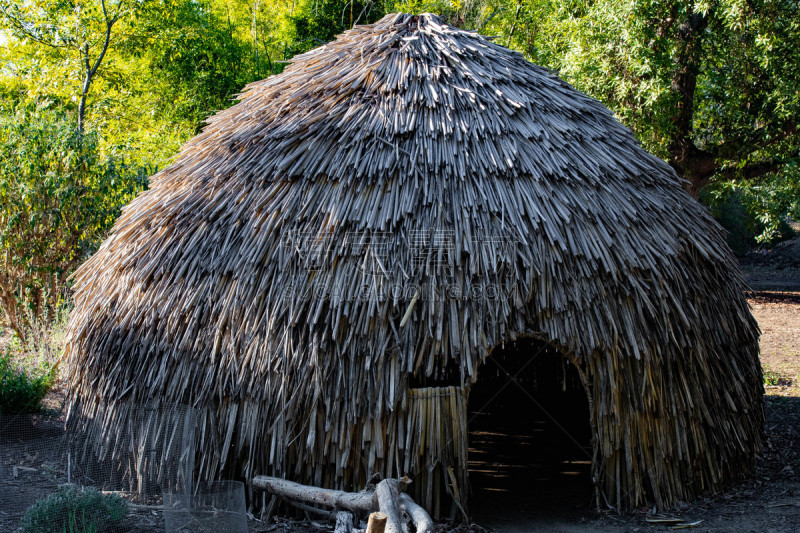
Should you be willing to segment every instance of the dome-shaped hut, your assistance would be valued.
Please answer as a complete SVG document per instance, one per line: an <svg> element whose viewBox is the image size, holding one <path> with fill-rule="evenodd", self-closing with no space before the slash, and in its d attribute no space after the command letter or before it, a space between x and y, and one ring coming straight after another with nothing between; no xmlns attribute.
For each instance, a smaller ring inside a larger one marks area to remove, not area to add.
<svg viewBox="0 0 800 533"><path fill-rule="evenodd" d="M606 502L623 509L651 501L664 506L720 486L752 470L763 421L757 327L743 295L745 288L719 226L681 187L680 180L667 164L646 152L605 106L572 88L549 71L478 34L449 27L435 16L398 14L346 32L334 42L295 58L283 73L249 85L236 105L212 117L204 131L185 146L175 164L153 176L150 189L129 204L101 249L75 273L75 303L68 335L72 416L93 417L103 410L104 429L110 433L129 405L153 402L190 404L200 412L198 477L274 475L322 486L358 489L372 473L415 476L423 502L439 486L463 499L465 484L466 401L479 369L497 346L528 336L555 346L580 372L590 405L595 484Z"/></svg>

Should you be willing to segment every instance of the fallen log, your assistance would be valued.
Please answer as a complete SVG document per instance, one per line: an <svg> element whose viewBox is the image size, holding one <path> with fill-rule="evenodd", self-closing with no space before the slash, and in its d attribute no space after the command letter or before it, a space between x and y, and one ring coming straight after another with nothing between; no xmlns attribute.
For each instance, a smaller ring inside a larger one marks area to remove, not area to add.
<svg viewBox="0 0 800 533"><path fill-rule="evenodd" d="M387 479L382 481L376 486L375 493L378 499L380 511L387 516L385 529L385 533L405 533L402 526L403 522L401 514L399 500L400 496L399 487L399 481L395 479Z"/></svg>
<svg viewBox="0 0 800 533"><path fill-rule="evenodd" d="M385 479L378 484L374 491L365 491L354 493L304 485L283 479L269 476L257 476L252 480L253 486L289 500L330 507L337 511L351 511L357 513L368 513L379 512L386 516L385 533L404 533L402 510L411 520L417 533L433 533L433 522L425 509L415 503L409 495L401 492L402 482L396 479Z"/></svg>
<svg viewBox="0 0 800 533"><path fill-rule="evenodd" d="M347 510L358 512L368 513L379 509L377 497L374 492L367 492L353 493L304 485L283 479L269 476L258 476L253 479L253 486L271 493L293 500L330 507L337 510Z"/></svg>
<svg viewBox="0 0 800 533"><path fill-rule="evenodd" d="M406 493L399 493L399 501L400 505L405 512L411 519L415 526L416 533L433 533L434 529L434 525L432 520L428 513L420 506Z"/></svg>

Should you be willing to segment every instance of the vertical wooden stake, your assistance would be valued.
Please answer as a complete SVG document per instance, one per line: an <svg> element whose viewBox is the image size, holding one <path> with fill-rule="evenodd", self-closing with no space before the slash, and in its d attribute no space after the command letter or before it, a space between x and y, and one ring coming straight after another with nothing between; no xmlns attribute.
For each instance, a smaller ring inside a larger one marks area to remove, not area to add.
<svg viewBox="0 0 800 533"><path fill-rule="evenodd" d="M354 516L351 512L347 511L339 511L336 516L336 524L335 528L334 533L352 533L354 525Z"/></svg>
<svg viewBox="0 0 800 533"><path fill-rule="evenodd" d="M380 512L374 512L369 515L367 528L365 533L384 533L385 527L386 527L387 517L386 515Z"/></svg>

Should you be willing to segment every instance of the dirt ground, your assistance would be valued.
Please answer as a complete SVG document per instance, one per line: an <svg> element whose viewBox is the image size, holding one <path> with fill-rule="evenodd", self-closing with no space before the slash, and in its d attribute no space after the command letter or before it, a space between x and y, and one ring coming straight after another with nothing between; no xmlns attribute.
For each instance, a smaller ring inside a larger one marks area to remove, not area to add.
<svg viewBox="0 0 800 533"><path fill-rule="evenodd" d="M758 322L762 332L760 340L761 351L760 356L765 375L765 384L768 395L774 393L780 396L797 397L799 391L798 382L800 375L798 371L798 358L800 358L800 293L761 292L750 299L753 313Z"/></svg>
<svg viewBox="0 0 800 533"><path fill-rule="evenodd" d="M749 532L794 533L800 530L800 237L775 249L751 254L741 261L747 281L755 291L749 298L753 313L762 331L760 355L765 374L766 446L758 460L757 473L753 478L719 494L710 494L665 513L663 519L675 519L670 525L649 522L649 508L625 515L573 507L566 509L501 509L468 525L444 522L437 525L437 532L481 532L516 533L543 531L570 533L577 532L663 532L692 524L691 530L702 532ZM37 419L34 433L27 435L23 443L30 452L20 455L9 441L0 442L0 532L16 531L20 509L52 491L58 484L66 481L57 456L60 415L50 419ZM275 516L269 521L250 520L249 531L291 533L332 532L334 526L323 519L299 521ZM149 509L135 509L122 533L141 533L164 530L163 515ZM58 391L48 399L50 408L58 412L63 403Z"/></svg>

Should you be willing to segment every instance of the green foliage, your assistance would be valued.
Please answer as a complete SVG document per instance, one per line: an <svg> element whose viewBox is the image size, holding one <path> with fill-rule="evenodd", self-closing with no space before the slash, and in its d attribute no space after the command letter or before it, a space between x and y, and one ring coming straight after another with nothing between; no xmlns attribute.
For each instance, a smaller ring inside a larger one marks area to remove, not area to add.
<svg viewBox="0 0 800 533"><path fill-rule="evenodd" d="M98 138L100 152L123 151L127 162L152 168L166 166L179 147L196 133L206 117L234 103L232 97L241 91L245 84L281 71L294 34L288 17L295 3L288 0L233 2L226 0L108 0L109 16L119 16L113 27L110 44L92 81L87 100L86 127L102 133ZM102 48L105 24L99 0L84 0L76 3L42 0L20 3L13 0L0 0L0 31L7 42L0 49L0 113L7 115L19 108L74 114L78 108L86 76L86 57L95 62Z"/></svg>
<svg viewBox="0 0 800 533"><path fill-rule="evenodd" d="M486 27L488 23L503 13L509 12L513 13L514 5L510 3L480 0L402 0L389 2L385 6L385 12L426 13L434 13L439 15L452 25L465 29L481 31Z"/></svg>
<svg viewBox="0 0 800 533"><path fill-rule="evenodd" d="M103 494L93 487L79 488L71 485L61 487L47 497L38 501L28 509L22 521L22 532L27 533L102 533L110 531L121 522L128 514L127 502L115 494Z"/></svg>
<svg viewBox="0 0 800 533"><path fill-rule="evenodd" d="M335 39L340 34L354 25L371 23L381 18L384 14L383 5L371 0L355 0L351 1L341 0L301 0L295 12L289 17L293 26L295 40L290 49L292 55L310 50Z"/></svg>
<svg viewBox="0 0 800 533"><path fill-rule="evenodd" d="M729 189L709 191L707 188L701 195L700 200L709 207L713 215L727 232L726 239L728 244L736 255L742 256L756 244L755 235L757 234L753 218L749 214L742 203L741 193Z"/></svg>
<svg viewBox="0 0 800 533"><path fill-rule="evenodd" d="M147 37L148 47L142 57L147 77L159 81L156 93L156 111L166 120L186 121L194 125L196 131L207 116L215 111L229 106L232 102L232 96L240 91L245 84L257 79L254 70L261 70L261 63L251 64L254 60L249 43L238 38L235 26L215 12L210 4L203 2L176 2L172 8L142 22L142 31Z"/></svg>
<svg viewBox="0 0 800 533"><path fill-rule="evenodd" d="M714 182L704 190L701 201L709 207L714 215L729 232L728 241L735 253L742 254L755 244L772 243L792 237L794 233L786 221L787 216L800 220L800 177L796 168L788 166L762 180L754 181L735 180Z"/></svg>
<svg viewBox="0 0 800 533"><path fill-rule="evenodd" d="M727 231L726 241L735 254L742 256L756 244L755 236L759 233L755 222L755 218L750 215L742 203L742 197L741 192L726 188L722 190L705 190L701 196L701 201L709 207L713 215Z"/></svg>
<svg viewBox="0 0 800 533"><path fill-rule="evenodd" d="M763 384L766 386L770 386L774 387L779 386L784 387L791 386L793 382L792 378L775 371L769 370L765 368L763 371Z"/></svg>
<svg viewBox="0 0 800 533"><path fill-rule="evenodd" d="M800 57L796 52L800 39L800 23L795 15L797 7L793 0L761 0L745 3L734 0L694 2L644 0L635 2L604 0L593 2L556 2L545 0L528 0L503 8L486 29L500 35L500 40L519 50L532 60L555 70L582 90L604 101L636 132L650 150L664 155L675 128L674 117L680 97L673 88L676 73L687 66L678 63L680 40L690 16L705 15L708 26L702 34L702 52L695 104L694 140L701 145L726 141L735 142L740 149L745 142L767 142L774 140L800 108Z"/></svg>
<svg viewBox="0 0 800 533"><path fill-rule="evenodd" d="M56 366L44 362L39 365L26 367L15 363L9 350L0 354L0 414L11 415L37 413L41 411L41 401L53 386L57 373Z"/></svg>
<svg viewBox="0 0 800 533"><path fill-rule="evenodd" d="M23 339L38 319L51 324L63 298L67 278L74 268L94 251L119 214L119 209L146 185L145 177L141 169L129 168L120 158L100 156L96 134L80 134L68 120L48 114L36 115L21 113L9 119L0 120L0 222L0 305L9 327Z"/></svg>
<svg viewBox="0 0 800 533"><path fill-rule="evenodd" d="M132 166L159 168L168 164L181 145L199 131L207 117L230 104L247 83L282 71L287 59L331 40L354 24L371 23L388 12L439 12L452 24L498 37L497 42L517 50L532 61L552 69L581 90L603 101L634 131L647 149L670 162L682 176L695 181L697 169L709 169L709 191L703 196L717 213L735 191L752 238L765 242L779 238L781 222L795 208L800 172L790 170L800 162L800 29L796 0L595 1L515 0L353 0L107 0L110 15L117 17L109 46L87 96L87 128L103 134L91 136L103 161L124 159ZM11 121L18 110L73 115L78 106L86 73L86 58L96 60L103 46L107 20L98 0L63 2L56 0L0 0L0 28L6 45L0 48L0 115Z"/></svg>
<svg viewBox="0 0 800 533"><path fill-rule="evenodd" d="M106 57L117 31L125 30L123 21L131 16L147 0L82 0L65 2L61 0L28 0L21 2L14 0L0 0L0 20L6 32L16 38L23 48L29 42L33 44L37 53L27 58L29 67L45 68L46 76L39 76L45 83L40 88L47 92L63 92L63 96L71 96L69 102L77 103L76 123L80 131L84 130L85 112L90 90L101 67L104 71L107 66Z"/></svg>

